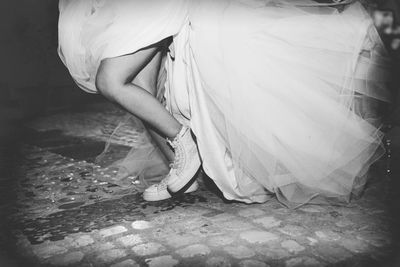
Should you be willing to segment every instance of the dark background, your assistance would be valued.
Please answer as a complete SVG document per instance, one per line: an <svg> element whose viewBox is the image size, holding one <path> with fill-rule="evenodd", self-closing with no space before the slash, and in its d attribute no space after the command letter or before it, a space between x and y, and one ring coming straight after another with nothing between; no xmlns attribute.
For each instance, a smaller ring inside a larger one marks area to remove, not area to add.
<svg viewBox="0 0 400 267"><path fill-rule="evenodd" d="M58 0L18 0L16 1L2 1L0 7L0 125L4 125L11 120L25 120L44 113L52 112L59 109L72 108L100 98L81 92L70 77L67 70L63 65L57 54L57 46Z"/></svg>

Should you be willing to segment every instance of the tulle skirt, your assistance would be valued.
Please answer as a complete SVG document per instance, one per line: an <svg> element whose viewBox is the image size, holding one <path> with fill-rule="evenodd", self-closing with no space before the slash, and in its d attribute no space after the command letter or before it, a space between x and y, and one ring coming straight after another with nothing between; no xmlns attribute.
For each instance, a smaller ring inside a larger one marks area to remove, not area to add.
<svg viewBox="0 0 400 267"><path fill-rule="evenodd" d="M367 168L384 152L381 143L382 133L366 118L362 118L355 110L355 95L365 95L387 101L388 97L384 85L387 80L385 54L370 18L359 2L349 5L341 12L332 7L314 6L316 2L275 0L165 1L150 1L155 5L144 5L139 1L88 1L60 0L60 54L75 80L85 90L95 93L94 80L98 65L102 59L130 53L172 35L174 39L165 63L166 76L165 95L167 109L182 123L190 126L196 136L204 171L211 177L227 199L249 203L267 201L274 193L283 204L293 207L306 203L348 202L353 194L360 192L365 185ZM87 11L78 10L73 4L86 6ZM73 16L78 26L68 24ZM102 2L97 9L93 9L93 3Z"/></svg>
<svg viewBox="0 0 400 267"><path fill-rule="evenodd" d="M300 7L281 1L201 1L190 13L190 24L174 38L174 62L170 59L167 65L168 70L173 69L169 77L166 97L169 102L169 110L183 122L190 125L196 136L205 171L215 182L226 198L250 203L267 201L270 192L275 193L281 202L293 207L305 203L348 202L353 194L359 193L365 184L367 168L383 153L380 131L354 111L355 97L358 93L385 100L385 91L382 86L386 80L384 52L368 15L360 4L356 3L339 12L335 9L323 7Z"/></svg>

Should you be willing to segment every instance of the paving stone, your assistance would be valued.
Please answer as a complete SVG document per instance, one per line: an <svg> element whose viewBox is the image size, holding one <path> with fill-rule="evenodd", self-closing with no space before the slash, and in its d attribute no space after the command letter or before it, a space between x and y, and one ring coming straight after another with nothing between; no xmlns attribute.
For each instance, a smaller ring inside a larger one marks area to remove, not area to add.
<svg viewBox="0 0 400 267"><path fill-rule="evenodd" d="M173 211L168 211L161 213L156 213L158 214L154 216L154 214L153 214L146 218L151 221L154 226L157 225L172 224L176 222L179 222L183 220L184 216L181 215Z"/></svg>
<svg viewBox="0 0 400 267"><path fill-rule="evenodd" d="M281 243L281 246L286 249L290 252L293 253L297 253L304 250L306 248L302 246L295 241L293 240L286 240Z"/></svg>
<svg viewBox="0 0 400 267"><path fill-rule="evenodd" d="M308 206L310 207L305 207L298 209L308 213L318 213L326 211L326 209L322 207L316 206Z"/></svg>
<svg viewBox="0 0 400 267"><path fill-rule="evenodd" d="M126 228L126 227L118 225L119 226L116 226L100 230L99 233L102 237L107 237L123 233L129 231Z"/></svg>
<svg viewBox="0 0 400 267"><path fill-rule="evenodd" d="M276 214L287 215L294 212L292 209L289 213L289 211L288 208L283 208L282 209L281 204L275 204L277 205L272 205L271 208L273 213Z"/></svg>
<svg viewBox="0 0 400 267"><path fill-rule="evenodd" d="M339 213L344 216L350 215L353 216L353 215L358 213L360 207L358 207L354 205L346 207L335 207L335 211Z"/></svg>
<svg viewBox="0 0 400 267"><path fill-rule="evenodd" d="M209 215L215 214L219 214L222 212L215 210L211 209L202 207L195 205L197 206L181 207L176 207L174 210L175 212L184 217L197 217L201 216L210 217Z"/></svg>
<svg viewBox="0 0 400 267"><path fill-rule="evenodd" d="M382 247L389 246L392 244L393 240L393 236L389 234L387 234L377 231L373 232L369 232L359 233L361 234L357 235L357 239L362 240L376 247Z"/></svg>
<svg viewBox="0 0 400 267"><path fill-rule="evenodd" d="M121 262L111 265L110 267L139 267L140 265L133 260L132 259L128 259L126 260L125 260Z"/></svg>
<svg viewBox="0 0 400 267"><path fill-rule="evenodd" d="M269 267L269 265L263 262L257 260L247 259L249 260L244 260L240 262L239 262L238 266L241 267Z"/></svg>
<svg viewBox="0 0 400 267"><path fill-rule="evenodd" d="M196 236L201 238L213 236L221 234L221 225L216 226L211 222L206 222L202 221L201 223L196 226L196 224L195 223L187 222L192 226L188 227L182 227L182 229L184 229L189 233Z"/></svg>
<svg viewBox="0 0 400 267"><path fill-rule="evenodd" d="M241 221L243 220L234 219L233 220L220 222L218 225L221 229L233 230L237 231L241 231L254 228L255 227L251 224L247 222Z"/></svg>
<svg viewBox="0 0 400 267"><path fill-rule="evenodd" d="M151 231L152 236L157 239L163 239L167 240L170 236L177 234L176 228L175 230L172 226L172 228L167 225L166 226L158 228L156 228Z"/></svg>
<svg viewBox="0 0 400 267"><path fill-rule="evenodd" d="M223 213L223 211L219 210L211 210L210 208L210 212L203 214L202 216L206 218L211 218Z"/></svg>
<svg viewBox="0 0 400 267"><path fill-rule="evenodd" d="M166 255L164 256L157 257L146 259L145 261L148 265L150 267L171 267L175 266L180 262L169 255Z"/></svg>
<svg viewBox="0 0 400 267"><path fill-rule="evenodd" d="M73 246L78 248L90 245L94 243L94 241L92 237L88 235L82 235L75 239L72 243Z"/></svg>
<svg viewBox="0 0 400 267"><path fill-rule="evenodd" d="M302 236L306 235L306 231L303 227L292 225L287 225L282 228L279 229L279 231L285 234L293 237Z"/></svg>
<svg viewBox="0 0 400 267"><path fill-rule="evenodd" d="M93 247L94 247L94 250L99 251L110 250L115 248L115 245L110 242L105 242L107 243L97 243L97 244L95 243Z"/></svg>
<svg viewBox="0 0 400 267"><path fill-rule="evenodd" d="M204 201L175 199L156 203L144 203L141 197L132 197L121 201L103 205L103 200L108 201L116 194L99 194L103 187L88 176L98 175L105 178L108 173L101 174L99 170L93 171L92 163L79 164L76 160L63 158L59 155L35 148L36 154L30 152L30 157L35 156L40 158L34 161L38 166L29 166L26 177L30 176L28 187L23 193L28 193L26 202L37 203L27 205L29 214L21 212L28 225L21 221L27 244L19 244L19 251L30 257L38 256L43 264L82 266L114 266L137 266L134 259L125 259L132 251L122 248L142 245L131 232L143 231L139 237L159 238L159 242L175 250L189 247L193 244L204 243L211 248L209 253L198 262L196 258L188 259L180 263L170 255L159 256L158 254L146 256L149 266L169 266L193 263L210 266L267 266L263 261L279 266L322 266L327 263L336 266L370 266L360 259L367 257L371 260L382 261L394 248L392 242L392 214L385 214L383 209L387 205L381 202L386 196L381 184L371 183L362 198L353 202L345 207L308 205L295 210L284 208L275 199L262 205L247 205L239 203L225 203L207 191L199 192ZM242 253L247 250L235 247L238 243L258 254L253 258L243 259L233 259L234 253ZM72 209L53 215L59 205L66 207L79 206L89 197L95 195L101 196L100 202L94 199L84 202L88 205L77 207L76 212ZM267 230L274 238L263 237L260 241L248 232ZM297 246L282 240L290 239L308 249L295 256L288 251L295 251ZM96 182L96 186L81 188L73 188L78 183L76 178L87 179L88 184ZM47 196L57 189L60 182L61 193L56 196L55 204L41 196ZM115 231L100 228L110 226L117 223L116 228L125 226L129 230ZM43 178L56 183L54 187L35 182ZM106 258L91 262L93 252L97 256L109 254ZM96 201L95 210L89 217L79 215L91 213L89 208ZM80 190L94 189L99 191L79 195ZM143 220L128 225L116 222ZM35 214L30 219L32 208L36 209L41 215ZM122 208L123 201L135 209ZM161 233L155 234L154 225L162 229ZM110 238L109 243L103 240L97 241L98 237ZM199 249L191 249L187 254L195 254ZM59 139L59 147L70 146L70 143L62 144ZM65 168L65 174L52 167ZM143 257L138 257L137 261L144 265ZM66 149L62 148L55 153L66 153ZM98 229L96 235L86 233ZM95 111L92 118L96 118L100 115ZM29 242L37 243L47 241L39 245L34 245ZM51 189L46 193L41 187ZM22 201L19 206L26 210ZM47 160L46 166L39 162ZM101 147L101 142L97 142L96 146ZM77 121L82 121L79 113ZM275 227L274 220L280 222ZM231 255L223 249L231 250ZM88 260L82 255L87 253ZM71 123L62 123L70 127ZM107 133L112 131L112 124ZM67 175L75 173L72 178ZM39 173L47 173L43 177ZM377 262L374 266L382 265ZM103 125L111 123L97 123ZM114 187L115 193L119 189ZM33 189L37 185L38 190Z"/></svg>
<svg viewBox="0 0 400 267"><path fill-rule="evenodd" d="M68 236L63 239L64 240L51 241L53 244L58 246L67 248L68 249L72 248L76 248L73 243L74 243L74 239L72 237Z"/></svg>
<svg viewBox="0 0 400 267"><path fill-rule="evenodd" d="M117 239L118 242L122 243L122 245L127 246L133 246L143 242L143 241L140 235L131 234L131 235L124 236Z"/></svg>
<svg viewBox="0 0 400 267"><path fill-rule="evenodd" d="M200 244L193 244L195 245L188 246L184 248L178 250L175 252L184 258L188 258L196 256L203 256L208 255L211 251L207 246Z"/></svg>
<svg viewBox="0 0 400 267"><path fill-rule="evenodd" d="M36 256L40 258L46 259L56 255L63 254L67 252L67 248L51 244L50 242L49 244L41 245L33 247L33 251Z"/></svg>
<svg viewBox="0 0 400 267"><path fill-rule="evenodd" d="M310 257L296 257L298 258L293 258L286 261L285 264L286 267L306 267L304 266L311 267L318 267L323 266L323 264L315 259Z"/></svg>
<svg viewBox="0 0 400 267"><path fill-rule="evenodd" d="M255 251L259 254L261 255L269 261L273 260L277 260L289 257L291 255L288 250L285 249L281 247L279 243L278 244L274 244L274 246L270 246L272 245L270 244L263 246L258 246L254 247Z"/></svg>
<svg viewBox="0 0 400 267"><path fill-rule="evenodd" d="M310 237L307 237L308 242L309 240L309 245L313 246L317 244L318 242L318 240Z"/></svg>
<svg viewBox="0 0 400 267"><path fill-rule="evenodd" d="M166 249L162 244L150 242L151 243L147 243L135 246L132 249L132 251L136 254L140 256L146 256L160 253L166 250Z"/></svg>
<svg viewBox="0 0 400 267"><path fill-rule="evenodd" d="M350 226L354 225L354 222L351 221L347 219L341 219L337 222L335 222L335 225L341 228L349 227Z"/></svg>
<svg viewBox="0 0 400 267"><path fill-rule="evenodd" d="M216 235L212 232L220 231L220 229L210 229L215 227L206 219L201 217L197 217L189 219L183 219L179 222L173 223L167 223L163 226L159 228L153 229L152 234L157 238L168 239L172 235L182 234L195 235L199 237L204 237L210 235Z"/></svg>
<svg viewBox="0 0 400 267"><path fill-rule="evenodd" d="M240 245L238 246L230 246L224 247L224 249L227 253L236 258L239 259L249 258L254 256L256 255L255 252L247 247Z"/></svg>
<svg viewBox="0 0 400 267"><path fill-rule="evenodd" d="M175 248L178 248L184 246L185 246L196 243L198 241L198 237L192 236L194 235L185 234L179 235L175 234L170 236L164 241L169 245Z"/></svg>
<svg viewBox="0 0 400 267"><path fill-rule="evenodd" d="M342 238L341 237L339 234L338 234L330 230L324 230L322 231L316 231L315 234L318 238L324 241L336 241Z"/></svg>
<svg viewBox="0 0 400 267"><path fill-rule="evenodd" d="M276 240L280 239L279 238L278 236L272 233L265 231L247 231L240 234L240 237L250 243L267 243Z"/></svg>
<svg viewBox="0 0 400 267"><path fill-rule="evenodd" d="M355 239L351 239L347 238L347 239L342 240L340 244L347 249L355 253L364 253L369 251L369 245L366 243L360 240Z"/></svg>
<svg viewBox="0 0 400 267"><path fill-rule="evenodd" d="M266 217L258 218L253 220L254 223L260 224L264 227L268 229L269 228L276 227L280 225L282 221L278 220L272 216L268 216Z"/></svg>
<svg viewBox="0 0 400 267"><path fill-rule="evenodd" d="M247 209L242 209L238 211L238 215L246 218L251 217L255 217L260 216L265 214L265 211L262 210L257 208L245 208Z"/></svg>
<svg viewBox="0 0 400 267"><path fill-rule="evenodd" d="M206 267L231 267L231 264L227 258L219 256L215 256L217 257L212 257L208 259L207 260L205 264Z"/></svg>
<svg viewBox="0 0 400 267"><path fill-rule="evenodd" d="M109 263L116 260L124 257L127 255L124 249L112 249L110 250L106 250L102 252L95 258L99 261L103 263Z"/></svg>
<svg viewBox="0 0 400 267"><path fill-rule="evenodd" d="M152 228L153 226L150 222L141 220L140 220L133 222L131 225L133 229L138 230L142 230Z"/></svg>
<svg viewBox="0 0 400 267"><path fill-rule="evenodd" d="M78 251L76 252L71 252L61 256L55 256L50 262L51 264L59 266L76 265L84 258L84 254L82 252Z"/></svg>
<svg viewBox="0 0 400 267"><path fill-rule="evenodd" d="M209 245L218 247L228 245L234 242L234 238L230 236L222 235L220 236L211 237L208 239L208 243Z"/></svg>
<svg viewBox="0 0 400 267"><path fill-rule="evenodd" d="M330 210L329 215L334 218L338 218L339 217L343 215L339 212L335 211L331 211Z"/></svg>
<svg viewBox="0 0 400 267"><path fill-rule="evenodd" d="M337 262L345 260L345 259L353 257L353 254L351 253L347 250L345 248L321 243L321 244L315 247L317 250L314 254L316 253L317 255L318 256L331 263L337 263Z"/></svg>
<svg viewBox="0 0 400 267"><path fill-rule="evenodd" d="M212 221L218 223L227 221L236 220L237 218L237 216L227 213L221 213L223 214L219 214L215 216L208 218Z"/></svg>

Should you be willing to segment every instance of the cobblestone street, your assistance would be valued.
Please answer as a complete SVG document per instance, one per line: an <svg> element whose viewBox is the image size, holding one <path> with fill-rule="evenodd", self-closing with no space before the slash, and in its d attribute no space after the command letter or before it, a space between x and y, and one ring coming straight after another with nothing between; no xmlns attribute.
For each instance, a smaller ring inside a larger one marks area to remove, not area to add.
<svg viewBox="0 0 400 267"><path fill-rule="evenodd" d="M116 267L129 266L241 266L245 267L262 266L400 266L400 261L396 259L399 224L397 216L399 212L399 172L400 130L397 126L389 130L387 136L388 154L375 164L371 170L369 183L363 195L346 206L320 205L306 205L294 210L286 208L274 198L266 203L249 205L224 200L212 182L201 172L198 178L201 187L195 192L174 197L168 200L156 202L145 202L141 195L145 187L159 180L165 168L162 158L152 158L154 174L148 171L145 176L130 176L116 180L117 169L109 167L110 163L122 158L134 145L149 146L144 129L134 121L123 125L118 134L110 135L121 120L126 122L126 114L113 106L100 103L72 113L61 112L34 120L24 126L22 142L6 144L3 149L3 163L9 162L7 176L2 176L0 183L0 206L2 229L0 245L7 249L3 251L4 261L0 266L108 266ZM108 139L114 149L99 162L94 160L103 150Z"/></svg>

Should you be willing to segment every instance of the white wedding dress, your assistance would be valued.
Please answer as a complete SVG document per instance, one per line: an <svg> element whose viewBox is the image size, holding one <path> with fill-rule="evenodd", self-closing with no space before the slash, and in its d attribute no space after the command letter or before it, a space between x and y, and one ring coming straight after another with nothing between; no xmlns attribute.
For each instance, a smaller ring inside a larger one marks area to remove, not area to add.
<svg viewBox="0 0 400 267"><path fill-rule="evenodd" d="M196 136L204 171L211 177L227 199L249 203L266 201L273 192L281 202L289 206L330 201L348 201L353 193L360 191L365 184L368 167L383 153L380 131L366 119L358 115L354 106L355 98L361 94L387 101L386 91L383 86L385 82L385 60L380 42L371 19L360 3L349 4L340 12L336 8L319 5L312 1L256 0L202 0L198 1L180 0L60 0L59 51L61 58L80 87L89 92L95 92L94 79L99 64L102 59L131 53L173 35L173 43L165 63L167 78L165 84L165 96L168 110L181 122L190 126Z"/></svg>

